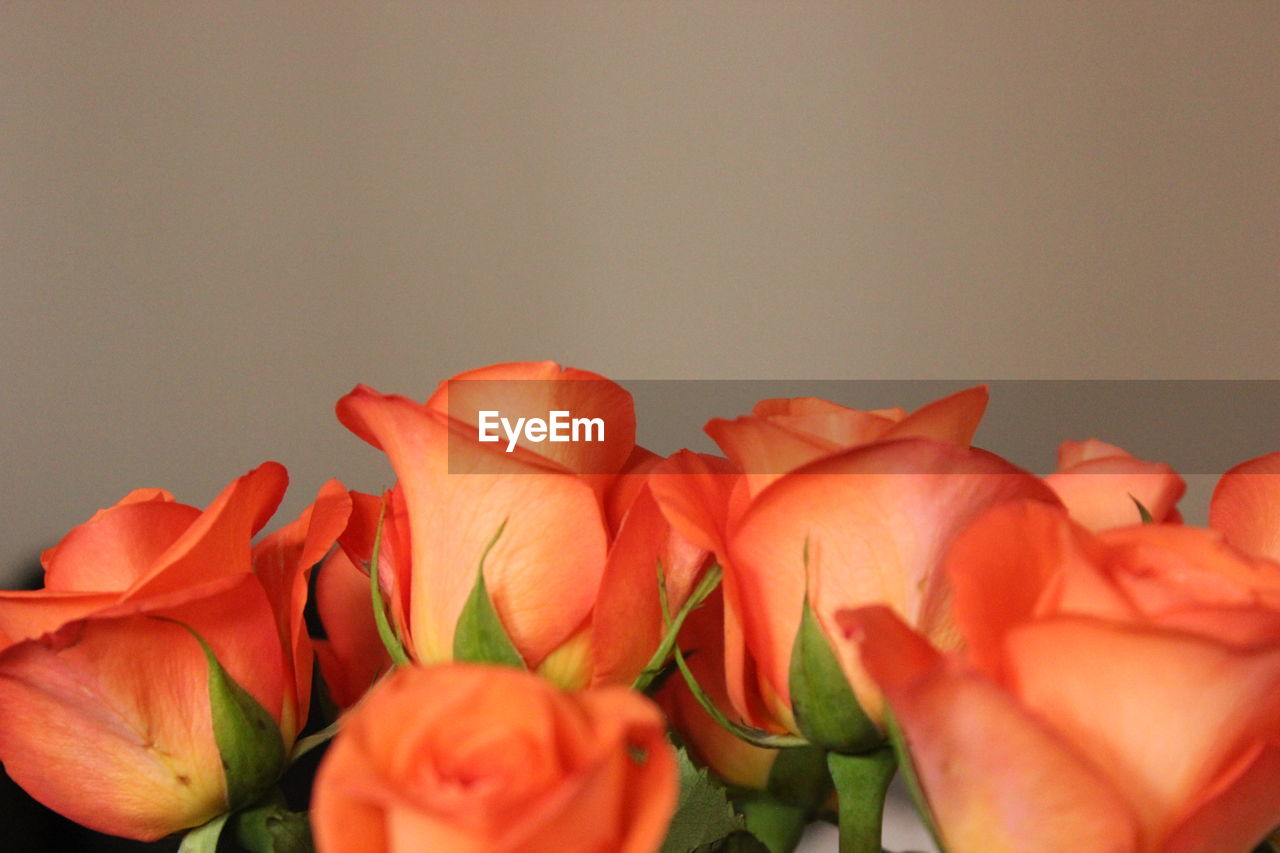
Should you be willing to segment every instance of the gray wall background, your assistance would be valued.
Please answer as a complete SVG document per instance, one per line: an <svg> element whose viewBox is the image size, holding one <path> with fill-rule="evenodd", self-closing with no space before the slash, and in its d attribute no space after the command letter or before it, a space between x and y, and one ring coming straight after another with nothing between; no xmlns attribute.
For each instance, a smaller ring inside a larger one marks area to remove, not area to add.
<svg viewBox="0 0 1280 853"><path fill-rule="evenodd" d="M135 485L162 485L200 505L239 472L272 457L294 472L293 512L330 475L369 490L390 480L382 459L336 423L331 406L356 381L421 397L452 372L493 361L548 357L623 378L1275 378L1280 360L1280 151L1280 3L748 3L142 4L2 2L0 15L0 574L19 568L70 527ZM1188 442L1211 441L1191 418L1179 425Z"/></svg>

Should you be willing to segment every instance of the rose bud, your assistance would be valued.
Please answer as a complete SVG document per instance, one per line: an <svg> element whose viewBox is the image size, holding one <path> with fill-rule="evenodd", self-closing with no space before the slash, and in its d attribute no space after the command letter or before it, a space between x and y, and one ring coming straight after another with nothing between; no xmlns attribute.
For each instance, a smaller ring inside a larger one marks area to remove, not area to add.
<svg viewBox="0 0 1280 853"><path fill-rule="evenodd" d="M387 453L399 482L383 497L356 495L352 523L340 539L344 552L321 571L319 601L329 640L320 659L343 704L353 702L388 663L369 617L368 576L377 539L379 583L389 622L408 659L426 664L453 661L502 662L533 669L566 688L635 682L657 650L665 632L658 596L658 565L663 565L669 607L679 611L707 565L707 553L673 533L650 493L649 473L661 458L635 445L633 404L627 391L598 375L545 362L487 367L447 381L425 404L359 387L338 403L339 418L353 431ZM522 438L513 445L480 441L477 423L491 410L510 420L561 411L603 422L603 441L532 442Z"/></svg>
<svg viewBox="0 0 1280 853"><path fill-rule="evenodd" d="M651 853L660 847L675 806L677 787L675 760L659 710L641 695L616 686L565 694L541 677L511 668L459 664L430 667L402 667L374 688L343 720L343 727L318 771L311 815L320 852L417 853L558 853L571 850Z"/></svg>
<svg viewBox="0 0 1280 853"><path fill-rule="evenodd" d="M838 752L863 752L882 743L879 692L847 645L831 641L840 636L833 620L837 609L863 603L886 603L943 648L958 642L946 608L950 592L939 564L953 536L984 509L1007 500L1030 498L1057 503L1042 480L989 453L968 446L986 403L986 388L973 388L930 404L910 416L897 409L863 413L811 398L760 403L751 417L711 421L706 428L741 473L737 477L712 470L702 457L678 456L658 469L652 484L660 505L675 529L697 545L713 550L724 571L726 689L734 719L760 731L800 733L813 743Z"/></svg>
<svg viewBox="0 0 1280 853"><path fill-rule="evenodd" d="M1073 519L1087 528L1096 531L1143 522L1142 510L1154 523L1178 523L1182 520L1175 505L1185 492L1185 483L1168 464L1139 460L1120 448L1094 439L1084 441L1065 441L1058 448L1058 470L1045 478L1046 483L1053 489Z"/></svg>
<svg viewBox="0 0 1280 853"><path fill-rule="evenodd" d="M254 546L250 540L265 525L285 492L287 477L281 465L267 463L230 484L203 512L159 490L138 490L91 518L42 555L46 586L35 592L0 592L0 757L9 775L41 803L94 830L148 841L204 822L252 801L275 781L307 713L313 655L303 622L308 568L323 556L345 525L350 504L341 484L330 482L300 518Z"/></svg>

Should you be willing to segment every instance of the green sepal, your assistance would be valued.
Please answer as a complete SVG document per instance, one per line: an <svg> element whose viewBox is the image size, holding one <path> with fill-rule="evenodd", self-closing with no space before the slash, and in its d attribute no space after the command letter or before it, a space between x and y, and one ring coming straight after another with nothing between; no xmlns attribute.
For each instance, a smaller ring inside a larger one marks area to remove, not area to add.
<svg viewBox="0 0 1280 853"><path fill-rule="evenodd" d="M248 853L313 853L315 849L309 822L305 814L289 810L278 792L265 801L238 813L236 817L237 840Z"/></svg>
<svg viewBox="0 0 1280 853"><path fill-rule="evenodd" d="M692 695L699 704L715 722L742 740L759 747L775 749L791 747L807 746L808 742L804 738L790 735L778 735L730 720L727 716L706 693L688 666L686 657L677 643L672 647L675 663ZM664 589L659 595L664 625L669 628L673 623ZM663 580L660 573L659 581Z"/></svg>
<svg viewBox="0 0 1280 853"><path fill-rule="evenodd" d="M178 853L215 853L224 826L229 816L228 812L224 813L202 825L191 829L186 832L178 848Z"/></svg>
<svg viewBox="0 0 1280 853"><path fill-rule="evenodd" d="M686 853L716 844L736 833L745 830L746 825L742 817L736 813L723 788L712 781L706 770L695 766L684 748L678 748L677 755L679 790L676 808L660 853Z"/></svg>
<svg viewBox="0 0 1280 853"><path fill-rule="evenodd" d="M286 752L278 724L266 709L225 670L206 641L191 626L183 625L195 637L204 652L208 669L208 689L214 738L218 747L226 781L228 811L233 811L255 801L274 784L284 770L286 759Z"/></svg>
<svg viewBox="0 0 1280 853"><path fill-rule="evenodd" d="M484 565L486 559L505 529L505 520L486 546L480 558L476 581L459 617L455 630L453 645L453 656L456 661L505 665L524 669L526 664L508 635L488 594L484 576Z"/></svg>
<svg viewBox="0 0 1280 853"><path fill-rule="evenodd" d="M864 753L884 743L883 735L862 709L825 634L810 605L806 591L799 628L795 637L789 671L789 692L797 726L810 742L831 751L843 753Z"/></svg>
<svg viewBox="0 0 1280 853"><path fill-rule="evenodd" d="M893 751L887 745L875 751L856 755L828 752L828 763L838 796L840 842L839 853L881 853L882 824L885 798L896 768Z"/></svg>
<svg viewBox="0 0 1280 853"><path fill-rule="evenodd" d="M1138 511L1140 520L1142 524L1150 524L1154 523L1154 519L1150 512L1141 501L1131 494L1129 496L1131 500L1135 505Z"/></svg>
<svg viewBox="0 0 1280 853"><path fill-rule="evenodd" d="M665 631L664 637L644 669L632 684L632 689L643 693L660 680L664 680L672 671L668 659L676 645L679 633L688 615L705 601L720 584L723 572L719 565L714 563L709 566L675 618L670 618L670 610L667 595L664 569L660 559L657 563L658 593Z"/></svg>
<svg viewBox="0 0 1280 853"><path fill-rule="evenodd" d="M379 579L379 565L382 534L386 508L385 503L381 508L375 534L369 567L371 594L371 601L375 623L380 640L395 666L407 665L411 662L402 640L393 627L387 614L387 609Z"/></svg>

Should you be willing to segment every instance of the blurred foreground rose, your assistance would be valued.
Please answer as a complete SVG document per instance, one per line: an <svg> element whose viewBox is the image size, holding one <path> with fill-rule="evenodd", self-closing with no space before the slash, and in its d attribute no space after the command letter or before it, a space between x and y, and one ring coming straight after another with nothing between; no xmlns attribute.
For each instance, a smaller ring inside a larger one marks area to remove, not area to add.
<svg viewBox="0 0 1280 853"><path fill-rule="evenodd" d="M883 606L843 612L839 618L886 697L947 850L959 853L1002 851L1115 851L1119 853L1246 853L1280 822L1280 565L1238 552L1213 531L1162 525L1136 526L1093 535L1052 507L1028 503L994 508L961 535L948 558L956 622L968 648L967 658L943 656Z"/></svg>
<svg viewBox="0 0 1280 853"><path fill-rule="evenodd" d="M640 695L621 688L603 688L564 694L542 678L510 668L458 665L405 667L396 671L348 715L318 774L311 815L320 852L480 853L651 853L660 847L677 800L676 765L658 709Z"/></svg>
<svg viewBox="0 0 1280 853"><path fill-rule="evenodd" d="M261 793L283 769L283 758L307 716L313 653L303 625L307 569L322 557L346 523L350 503L341 485L331 481L299 519L252 547L251 539L267 522L285 492L287 477L281 465L267 463L230 484L203 512L159 490L138 490L91 518L42 555L46 588L32 592L0 592L0 757L9 775L39 801L86 826L107 833L148 840L203 823ZM260 704L279 728L278 749L239 757L226 772L211 717L210 664L194 632L206 642L226 672Z"/></svg>
<svg viewBox="0 0 1280 853"><path fill-rule="evenodd" d="M991 454L968 447L986 405L987 391L979 386L936 401L907 416L901 409L861 412L812 398L762 401L750 416L709 422L706 427L733 465L685 452L659 467L652 481L655 495L674 528L696 544L714 551L724 568L724 686L735 717L760 730L799 733L827 748L856 753L879 742L880 694L845 643L836 643L835 610L864 603L886 603L941 646L953 647L957 641L948 613L949 589L938 566L954 534L989 505L1027 497L1057 503L1053 493L1036 477ZM834 655L858 702L832 699L830 676L817 676L823 655ZM806 603L806 588L812 613L807 651L795 653ZM797 689L808 702L802 719L796 720ZM807 674L805 685L792 682L796 672ZM714 746L699 744L704 754L715 755Z"/></svg>
<svg viewBox="0 0 1280 853"><path fill-rule="evenodd" d="M444 384L425 404L359 387L338 402L341 421L388 455L399 482L383 499L358 494L351 526L342 537L343 550L321 572L317 599L330 640L321 649L321 661L339 704L353 703L388 662L370 616L367 569L385 500L378 572L394 623L412 659L426 664L469 659L456 629L478 580L479 561L493 541L484 569L484 590L517 660L566 688L634 681L659 645L663 630L657 594L657 563L662 560L672 610L682 606L706 562L706 553L672 532L648 489L648 473L661 459L634 444L635 420L630 393L596 374L544 362L499 365L465 373ZM506 443L478 441L479 411L498 411L504 418L545 417L557 410L604 422L604 442L521 442L509 454Z"/></svg>

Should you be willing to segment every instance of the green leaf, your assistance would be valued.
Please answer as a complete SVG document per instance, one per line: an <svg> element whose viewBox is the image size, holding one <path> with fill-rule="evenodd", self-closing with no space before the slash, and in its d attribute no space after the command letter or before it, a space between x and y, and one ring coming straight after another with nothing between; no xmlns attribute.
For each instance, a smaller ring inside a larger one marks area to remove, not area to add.
<svg viewBox="0 0 1280 853"><path fill-rule="evenodd" d="M373 545L369 568L371 592L371 599L375 622L379 636L395 666L404 665L411 663L402 641L392 626L386 611L386 605L380 585L379 576L379 562L382 534L386 508L384 503L380 512Z"/></svg>
<svg viewBox="0 0 1280 853"><path fill-rule="evenodd" d="M1154 523L1153 517L1144 504L1131 494L1129 496L1136 507L1142 524L1150 524Z"/></svg>
<svg viewBox="0 0 1280 853"><path fill-rule="evenodd" d="M792 707L798 727L810 742L829 750L844 753L861 753L875 748L883 742L883 735L862 709L824 632L811 608L806 590L799 628L794 642L789 672L789 687Z"/></svg>
<svg viewBox="0 0 1280 853"><path fill-rule="evenodd" d="M204 824L188 831L184 836L178 849L178 853L215 853L222 830L229 816L228 813L224 813Z"/></svg>
<svg viewBox="0 0 1280 853"><path fill-rule="evenodd" d="M706 770L694 766L685 749L677 750L680 788L675 812L665 841L659 853L685 853L718 842L734 833L745 829L745 822L734 810L723 789L711 781Z"/></svg>
<svg viewBox="0 0 1280 853"><path fill-rule="evenodd" d="M657 569L657 583L666 632L659 646L640 675L632 685L632 689L641 692L647 690L668 668L668 659L676 645L679 633L688 615L705 601L720 584L723 572L719 565L713 563L707 570L674 619L668 619L669 609L666 592L665 575L662 564L658 560Z"/></svg>
<svg viewBox="0 0 1280 853"><path fill-rule="evenodd" d="M250 853L312 853L315 849L308 820L306 814L290 811L285 805L282 798L277 795L266 802L240 812L236 819L237 838L242 847Z"/></svg>
<svg viewBox="0 0 1280 853"><path fill-rule="evenodd" d="M759 840L749 831L738 831L718 841L694 849L693 853L772 853L769 847Z"/></svg>
<svg viewBox="0 0 1280 853"><path fill-rule="evenodd" d="M524 669L526 665L507 633L490 599L484 579L484 565L486 559L505 529L505 520L486 546L480 558L476 581L460 615L456 626L453 647L453 656L456 661L505 665Z"/></svg>
<svg viewBox="0 0 1280 853"><path fill-rule="evenodd" d="M278 725L267 710L225 670L206 641L189 626L182 625L196 638L205 654L208 667L208 689L214 735L220 754L226 781L229 812L255 801L276 782L285 766L285 748Z"/></svg>

